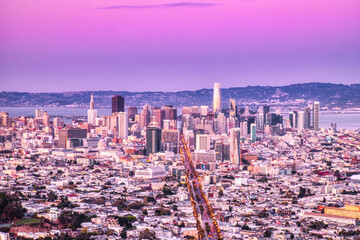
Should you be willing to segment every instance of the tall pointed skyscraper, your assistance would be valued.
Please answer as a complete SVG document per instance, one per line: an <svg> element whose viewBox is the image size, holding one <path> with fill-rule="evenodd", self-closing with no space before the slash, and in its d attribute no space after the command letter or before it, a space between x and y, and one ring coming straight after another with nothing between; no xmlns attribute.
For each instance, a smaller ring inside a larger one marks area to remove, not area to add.
<svg viewBox="0 0 360 240"><path fill-rule="evenodd" d="M90 109L88 111L88 123L94 125L95 125L95 120L97 117L97 110L94 109L94 105L93 94L91 94Z"/></svg>
<svg viewBox="0 0 360 240"><path fill-rule="evenodd" d="M214 84L213 95L213 111L214 113L221 112L221 102L220 87L220 83L216 83Z"/></svg>

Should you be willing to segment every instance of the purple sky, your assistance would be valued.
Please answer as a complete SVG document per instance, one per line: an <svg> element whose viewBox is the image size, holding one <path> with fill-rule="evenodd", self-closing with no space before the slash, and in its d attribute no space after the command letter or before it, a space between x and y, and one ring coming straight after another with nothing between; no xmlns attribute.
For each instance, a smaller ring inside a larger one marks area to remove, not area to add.
<svg viewBox="0 0 360 240"><path fill-rule="evenodd" d="M186 2L169 0L35 0L0 0L0 91L51 91L86 90L171 91L206 88L212 88L214 82L220 82L222 87L231 87L253 85L282 85L307 82L360 83L360 0L207 0Z"/></svg>

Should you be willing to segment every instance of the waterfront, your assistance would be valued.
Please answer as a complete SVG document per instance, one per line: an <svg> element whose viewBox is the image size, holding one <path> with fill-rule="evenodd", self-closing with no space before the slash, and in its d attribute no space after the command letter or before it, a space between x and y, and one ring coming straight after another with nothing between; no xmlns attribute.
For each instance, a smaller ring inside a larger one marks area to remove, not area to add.
<svg viewBox="0 0 360 240"><path fill-rule="evenodd" d="M356 130L360 128L360 112L356 113L347 113L327 111L325 112L321 112L320 119L320 127L325 128L329 128L332 123L336 123L339 130L344 128L349 129ZM46 108L42 110L46 110L50 116L87 116L87 109L83 108L77 108L55 107L50 107ZM11 117L21 116L25 116L34 117L36 109L42 109L38 107L1 107L0 111L4 111L8 112ZM98 109L98 116L111 115L111 109ZM288 114L284 114L284 118L288 118Z"/></svg>

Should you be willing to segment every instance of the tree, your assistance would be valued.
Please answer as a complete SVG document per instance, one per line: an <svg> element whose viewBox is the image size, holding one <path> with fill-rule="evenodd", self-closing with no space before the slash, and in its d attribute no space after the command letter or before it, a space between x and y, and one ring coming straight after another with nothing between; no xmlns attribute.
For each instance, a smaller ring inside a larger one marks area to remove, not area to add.
<svg viewBox="0 0 360 240"><path fill-rule="evenodd" d="M120 198L114 202L113 205L114 206L116 207L120 210L122 210L127 208L126 199L122 198Z"/></svg>
<svg viewBox="0 0 360 240"><path fill-rule="evenodd" d="M15 219L21 219L23 216L24 209L23 209L19 198L15 195L9 195L4 193L0 193L0 223L11 221Z"/></svg>
<svg viewBox="0 0 360 240"><path fill-rule="evenodd" d="M24 169L25 168L19 165L17 165L16 170L16 171L20 171Z"/></svg>
<svg viewBox="0 0 360 240"><path fill-rule="evenodd" d="M69 225L74 230L80 227L81 227L81 223L85 222L89 222L91 220L88 216L84 214L80 214L76 212L64 211L59 217L59 222L64 225Z"/></svg>
<svg viewBox="0 0 360 240"><path fill-rule="evenodd" d="M155 210L155 214L156 216L171 215L171 211L169 209L163 208L158 208Z"/></svg>
<svg viewBox="0 0 360 240"><path fill-rule="evenodd" d="M242 230L251 230L249 226L246 224L245 223L242 227Z"/></svg>
<svg viewBox="0 0 360 240"><path fill-rule="evenodd" d="M300 187L299 190L298 198L302 198L306 196L306 189L302 187Z"/></svg>
<svg viewBox="0 0 360 240"><path fill-rule="evenodd" d="M266 229L266 231L264 233L264 237L269 238L271 237L272 233L270 229Z"/></svg>
<svg viewBox="0 0 360 240"><path fill-rule="evenodd" d="M143 215L147 216L148 215L148 211L146 210L147 209L143 210Z"/></svg>
<svg viewBox="0 0 360 240"><path fill-rule="evenodd" d="M267 183L268 181L268 180L264 175L262 178L258 180L258 182Z"/></svg>
<svg viewBox="0 0 360 240"><path fill-rule="evenodd" d="M206 222L205 225L206 231L209 232L211 231L210 225Z"/></svg>
<svg viewBox="0 0 360 240"><path fill-rule="evenodd" d="M155 233L150 231L147 227L146 229L140 232L139 238L142 239L155 239Z"/></svg>
<svg viewBox="0 0 360 240"><path fill-rule="evenodd" d="M140 202L134 202L136 203L132 203L127 206L127 210L133 210L131 209L140 210L144 205L144 204Z"/></svg>
<svg viewBox="0 0 360 240"><path fill-rule="evenodd" d="M258 213L258 217L261 218L265 218L269 216L269 214L266 210L262 210L262 211Z"/></svg>
<svg viewBox="0 0 360 240"><path fill-rule="evenodd" d="M219 197L222 197L224 194L222 188L218 193Z"/></svg>
<svg viewBox="0 0 360 240"><path fill-rule="evenodd" d="M166 195L173 195L173 193L171 189L166 187L163 188L163 193Z"/></svg>
<svg viewBox="0 0 360 240"><path fill-rule="evenodd" d="M52 191L50 191L47 195L47 200L52 202L57 200L58 198L58 196Z"/></svg>
<svg viewBox="0 0 360 240"><path fill-rule="evenodd" d="M151 203L156 203L156 202L155 198L150 196L146 196L145 198L144 196L144 203L148 203L153 202Z"/></svg>
<svg viewBox="0 0 360 240"><path fill-rule="evenodd" d="M127 237L127 232L125 228L124 228L120 234L120 237L126 239Z"/></svg>
<svg viewBox="0 0 360 240"><path fill-rule="evenodd" d="M183 239L195 240L197 239L193 236L187 235L183 237L185 238Z"/></svg>

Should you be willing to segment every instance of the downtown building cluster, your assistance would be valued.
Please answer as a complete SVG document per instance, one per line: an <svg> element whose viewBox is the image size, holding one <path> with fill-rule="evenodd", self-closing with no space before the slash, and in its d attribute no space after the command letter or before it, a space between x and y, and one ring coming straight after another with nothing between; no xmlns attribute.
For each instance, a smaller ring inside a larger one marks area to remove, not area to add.
<svg viewBox="0 0 360 240"><path fill-rule="evenodd" d="M320 129L319 123L320 102L309 103L309 107L302 109L294 109L285 114L267 105L254 109L239 107L235 97L225 104L221 103L220 83L214 85L213 106L191 106L180 109L170 105L161 107L146 105L140 108L126 105L126 100L121 96L113 96L111 115L99 117L96 107L96 96L91 95L87 119L75 119L70 123L65 123L62 117L52 117L45 111L37 110L34 117L10 117L6 112L0 112L0 189L7 195L16 195L24 209L23 217L36 222L33 226L21 223L15 224L17 219L1 219L10 224L10 235L25 238L44 238L65 239L69 237L87 239L180 239L198 237L198 231L186 182L186 169L181 159L180 140L182 134L190 152L192 163L198 174L205 194L211 205L224 239L311 239L317 237L344 239L347 234L359 234L358 219L360 215L359 203L360 139L359 133L351 130L337 130L334 124L330 129Z"/></svg>

